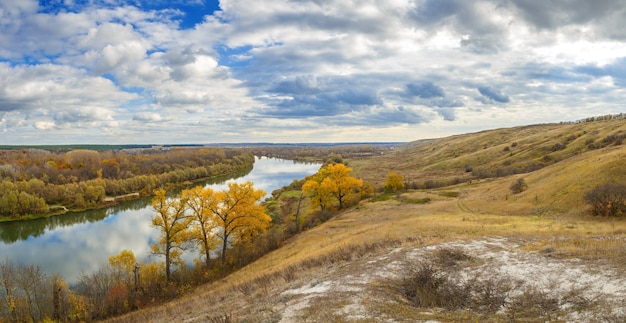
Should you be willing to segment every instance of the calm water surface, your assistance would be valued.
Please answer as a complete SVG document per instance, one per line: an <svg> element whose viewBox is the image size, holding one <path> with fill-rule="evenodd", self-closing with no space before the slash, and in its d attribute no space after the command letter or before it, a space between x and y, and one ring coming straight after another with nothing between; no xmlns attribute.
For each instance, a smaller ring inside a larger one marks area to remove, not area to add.
<svg viewBox="0 0 626 323"><path fill-rule="evenodd" d="M159 231L151 226L151 219L155 214L150 205L150 197L124 203L110 208L63 215L46 219L0 224L0 262L9 259L16 263L40 265L41 269L48 274L60 273L68 282L75 282L82 273L89 274L96 271L108 262L108 257L118 254L124 249L132 250L138 259L144 261L162 261L162 258L150 258L149 245L158 239ZM274 190L289 184L295 179L301 179L316 172L321 165L316 163L312 164L296 163L292 161L262 157L256 159L253 170L244 176L238 178L207 185L215 189L224 189L230 181L242 182L251 180L257 188L263 189L269 195ZM197 256L197 252L191 251L193 257Z"/></svg>

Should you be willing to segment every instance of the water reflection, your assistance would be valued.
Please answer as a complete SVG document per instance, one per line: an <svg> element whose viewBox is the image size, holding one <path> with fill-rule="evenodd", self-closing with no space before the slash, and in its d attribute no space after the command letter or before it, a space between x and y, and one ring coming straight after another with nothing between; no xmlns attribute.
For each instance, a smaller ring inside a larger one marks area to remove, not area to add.
<svg viewBox="0 0 626 323"><path fill-rule="evenodd" d="M24 221L0 223L0 240L6 244L10 244L20 240L25 240L31 237L37 237L49 230L54 230L58 228L89 222L97 222L102 220L111 215L118 214L125 211L140 210L150 207L151 198L144 197L136 200L127 201L107 208L74 213L68 213L60 216ZM227 181L247 175L251 170L240 172L230 176L225 176L217 177L207 181L197 183L194 185L211 185L220 184ZM171 192L172 195L179 193L182 188Z"/></svg>
<svg viewBox="0 0 626 323"><path fill-rule="evenodd" d="M131 201L115 206L109 208L75 213L70 213L60 216L56 216L48 218L25 221L4 223L0 224L0 239L6 244L10 244L20 240L26 240L31 237L37 237L43 234L47 231L82 223L93 222L97 222L102 220L108 216L114 214L127 210L138 210L146 207L149 203L149 199L140 199L142 200Z"/></svg>
<svg viewBox="0 0 626 323"><path fill-rule="evenodd" d="M159 231L151 226L151 219L154 213L150 206L150 197L127 202L105 209L76 213L30 221L0 224L0 260L9 259L22 264L37 264L48 274L59 273L70 282L75 282L81 273L90 274L108 262L108 257L118 254L123 249L131 249L139 260L149 260L149 245L158 239ZM289 184L295 179L301 179L319 170L320 164L306 164L277 159L260 158L255 161L254 169L246 175L233 180L238 182L252 181L256 188L262 189L269 194L274 190ZM208 185L215 189L224 189L229 178L222 178L220 183L201 183L197 185Z"/></svg>

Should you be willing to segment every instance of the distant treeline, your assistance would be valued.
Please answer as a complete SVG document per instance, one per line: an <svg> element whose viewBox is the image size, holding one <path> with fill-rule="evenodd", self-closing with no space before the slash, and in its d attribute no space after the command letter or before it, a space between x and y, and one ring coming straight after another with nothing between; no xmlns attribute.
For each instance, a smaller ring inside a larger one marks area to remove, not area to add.
<svg viewBox="0 0 626 323"><path fill-rule="evenodd" d="M144 195L151 194L156 188L173 186L182 183L236 172L252 168L255 158L249 150L237 149L203 148L172 148L158 147L100 151L80 149L63 152L32 148L16 150L0 150L0 217L7 219L16 219L39 216L67 208L77 210L101 206L107 196L117 196L137 192Z"/></svg>
<svg viewBox="0 0 626 323"><path fill-rule="evenodd" d="M280 143L253 142L249 143L219 143L197 144L168 144L164 145L146 144L126 144L114 145L92 144L54 145L0 145L0 150L44 149L53 152L67 152L73 150L89 150L102 151L130 149L147 149L164 148L168 149L181 148L263 148L268 147L275 148L312 147L331 148L363 146L385 147L396 146L404 144L406 142L350 142L328 143Z"/></svg>
<svg viewBox="0 0 626 323"><path fill-rule="evenodd" d="M620 114L611 114L600 116L590 117L578 120L574 123L583 123L599 121L613 120L622 119L626 119L626 114L622 113L618 113Z"/></svg>
<svg viewBox="0 0 626 323"><path fill-rule="evenodd" d="M106 151L111 150L134 149L145 149L153 147L153 145L141 145L137 144L123 145L109 145L87 144L77 144L73 145L0 145L0 150L11 150L34 149L38 149L47 150L53 152L67 152L73 150L85 150Z"/></svg>
<svg viewBox="0 0 626 323"><path fill-rule="evenodd" d="M325 144L278 145L254 147L251 148L255 155L261 155L270 157L286 159L304 162L311 161L330 163L343 163L345 158L349 158L353 159L363 157L367 157L380 154L406 143L393 143L369 143L337 144Z"/></svg>

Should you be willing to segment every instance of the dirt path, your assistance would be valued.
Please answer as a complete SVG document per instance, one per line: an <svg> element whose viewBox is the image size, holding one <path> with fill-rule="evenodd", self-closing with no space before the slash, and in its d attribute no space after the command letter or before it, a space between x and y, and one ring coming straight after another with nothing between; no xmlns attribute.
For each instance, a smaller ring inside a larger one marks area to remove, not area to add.
<svg viewBox="0 0 626 323"><path fill-rule="evenodd" d="M465 205L463 200L468 196L468 192L466 191L461 191L457 199L457 205L460 210L464 212L472 214L476 214L477 212L474 211Z"/></svg>

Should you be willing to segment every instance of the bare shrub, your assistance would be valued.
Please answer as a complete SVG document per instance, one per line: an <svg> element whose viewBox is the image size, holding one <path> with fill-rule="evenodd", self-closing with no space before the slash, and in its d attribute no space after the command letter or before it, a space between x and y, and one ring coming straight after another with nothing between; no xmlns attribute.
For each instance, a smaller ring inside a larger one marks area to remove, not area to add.
<svg viewBox="0 0 626 323"><path fill-rule="evenodd" d="M52 315L53 311L52 300L49 293L53 288L53 281L44 275L38 266L30 265L23 265L14 263L9 260L5 260L0 265L0 322L36 322Z"/></svg>
<svg viewBox="0 0 626 323"><path fill-rule="evenodd" d="M247 281L245 282L240 284L236 286L237 291L241 292L243 295L248 296L252 295L255 290L256 290L256 286L254 285L252 281Z"/></svg>
<svg viewBox="0 0 626 323"><path fill-rule="evenodd" d="M511 322L524 321L549 321L557 319L563 314L563 309L568 308L580 312L586 311L598 305L598 300L585 297L586 288L573 288L567 291L559 291L552 287L541 288L515 281L507 275L490 277L485 277L480 274L461 275L457 274L458 262L473 259L460 249L450 248L444 248L439 250L433 255L435 262L422 264L408 269L403 276L390 284L409 301L410 305L421 308L443 308L447 310L463 310L487 315L497 313L507 315Z"/></svg>
<svg viewBox="0 0 626 323"><path fill-rule="evenodd" d="M626 313L614 313L611 311L606 312L608 313L604 313L601 317L602 322L613 323L621 323L626 322Z"/></svg>
<svg viewBox="0 0 626 323"><path fill-rule="evenodd" d="M518 194L524 191L528 188L528 186L525 182L523 178L519 178L511 184L510 189L514 194Z"/></svg>
<svg viewBox="0 0 626 323"><path fill-rule="evenodd" d="M431 200L429 197L425 197L423 198L404 198L400 199L401 201L401 202L409 204L426 204L432 201Z"/></svg>
<svg viewBox="0 0 626 323"><path fill-rule="evenodd" d="M626 214L626 184L608 183L597 186L585 195L585 202L591 206L591 214L597 216L622 216Z"/></svg>
<svg viewBox="0 0 626 323"><path fill-rule="evenodd" d="M535 318L542 317L551 320L552 317L557 315L560 305L559 298L536 288L529 287L524 289L521 294L511 298L506 305L506 312L512 322L522 318Z"/></svg>
<svg viewBox="0 0 626 323"><path fill-rule="evenodd" d="M303 229L307 229L312 228L330 219L333 215L332 211L326 210L320 210L308 216L305 220L303 224Z"/></svg>
<svg viewBox="0 0 626 323"><path fill-rule="evenodd" d="M206 321L212 323L234 323L239 321L236 316L235 316L231 313L227 314L219 315L215 316L206 318Z"/></svg>
<svg viewBox="0 0 626 323"><path fill-rule="evenodd" d="M298 271L300 271L299 267L295 265L289 265L288 267L283 269L280 273L286 282L290 282L296 279Z"/></svg>
<svg viewBox="0 0 626 323"><path fill-rule="evenodd" d="M445 267L451 267L456 266L459 262L464 261L469 261L475 259L467 254L463 249L459 248L440 248L435 252L435 256L437 263Z"/></svg>
<svg viewBox="0 0 626 323"><path fill-rule="evenodd" d="M490 278L492 279L482 280L475 279L468 283L473 295L471 303L472 303L472 308L481 312L492 313L496 312L508 303L507 302L508 296L513 287L510 279L506 278Z"/></svg>
<svg viewBox="0 0 626 323"><path fill-rule="evenodd" d="M455 191L448 191L444 192L441 192L439 195L441 196L455 198L459 196L459 192Z"/></svg>
<svg viewBox="0 0 626 323"><path fill-rule="evenodd" d="M426 189L430 189L438 187L438 186L435 181L431 180L426 180L423 185L424 188Z"/></svg>
<svg viewBox="0 0 626 323"><path fill-rule="evenodd" d="M470 291L467 287L460 284L456 284L453 280L448 278L446 274L431 264L424 264L416 268L411 269L400 283L400 288L401 292L410 302L413 306L426 308L441 307L448 309L458 309L467 306L471 295Z"/></svg>

